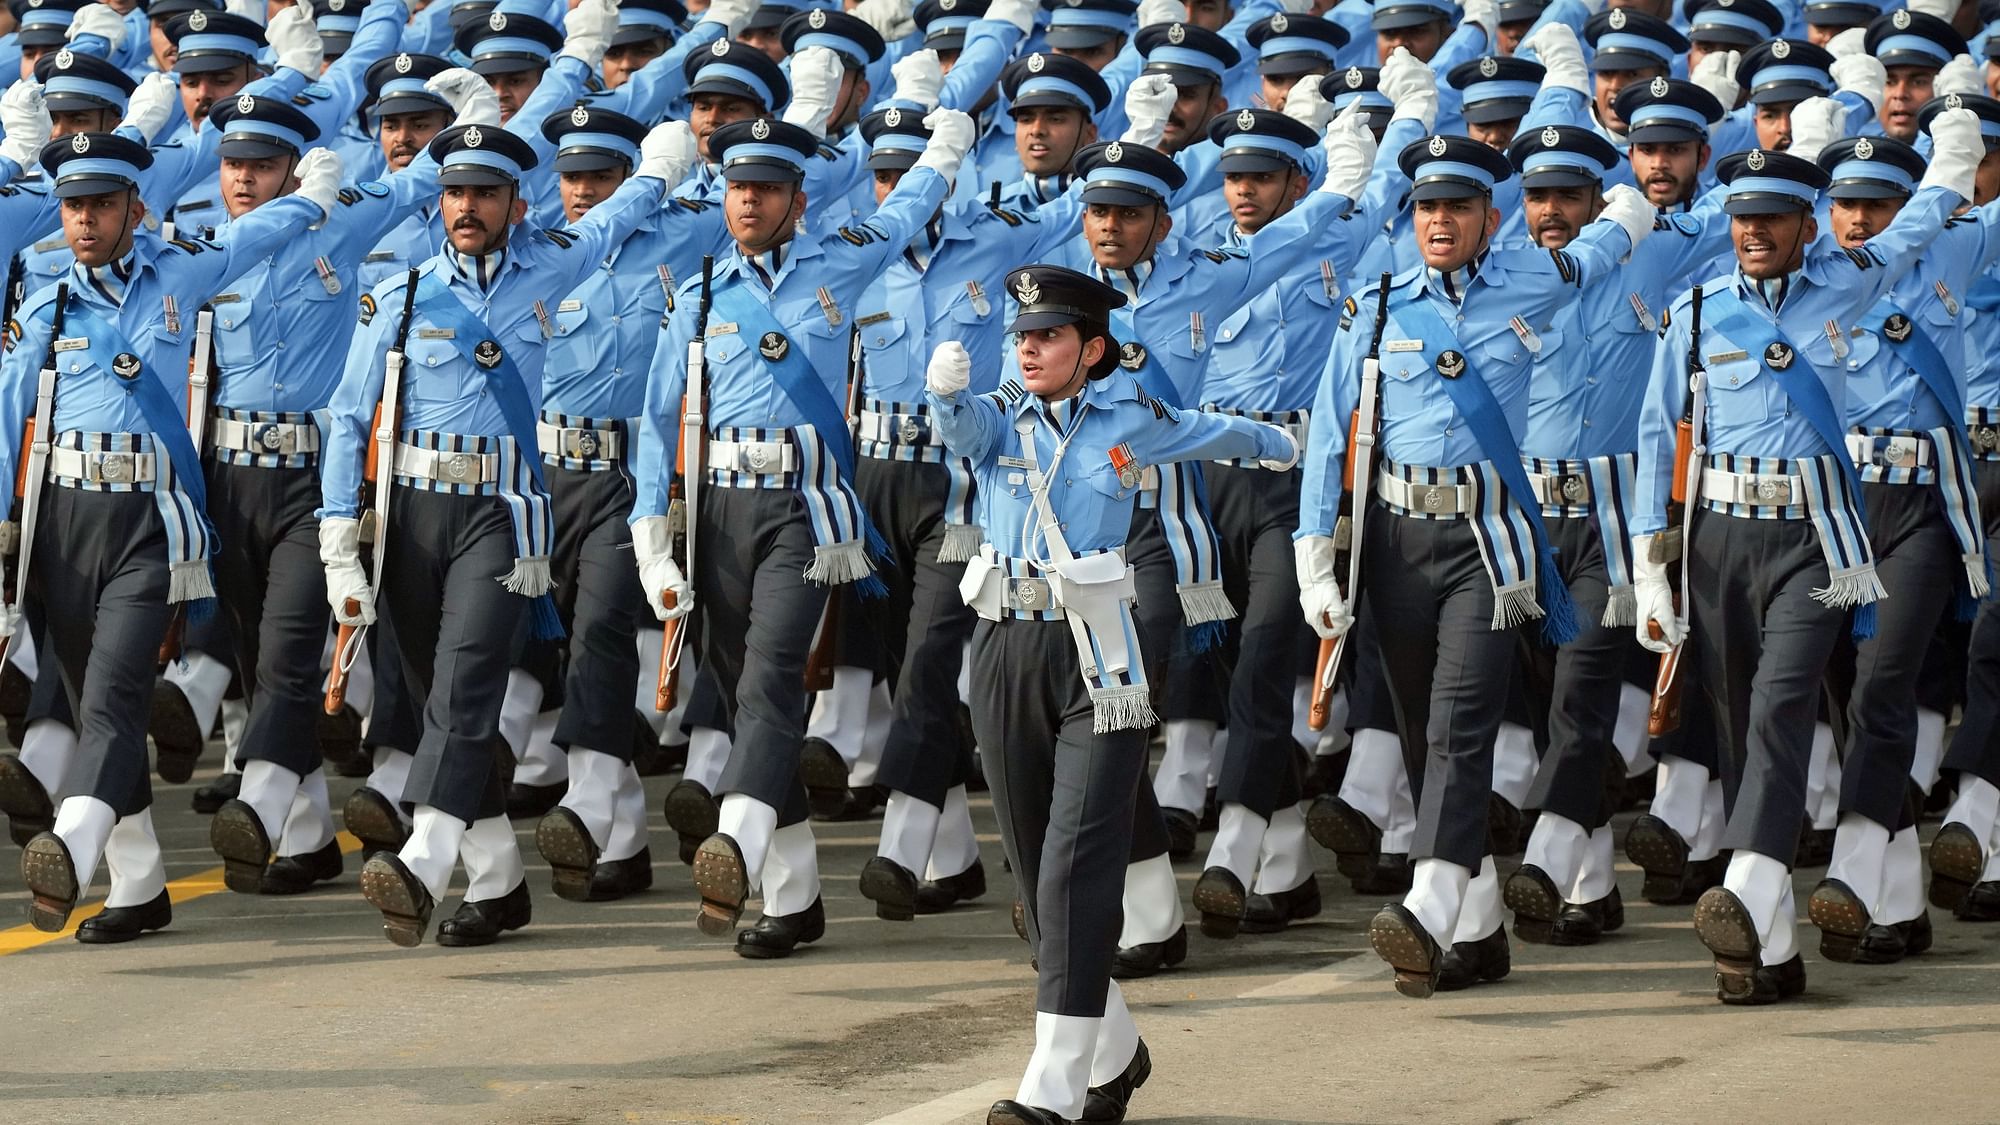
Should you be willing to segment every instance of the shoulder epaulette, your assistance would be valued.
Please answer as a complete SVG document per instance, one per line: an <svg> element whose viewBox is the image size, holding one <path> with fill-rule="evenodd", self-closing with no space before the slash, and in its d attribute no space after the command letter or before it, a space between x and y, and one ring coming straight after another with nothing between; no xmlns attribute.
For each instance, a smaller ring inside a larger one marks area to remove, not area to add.
<svg viewBox="0 0 2000 1125"><path fill-rule="evenodd" d="M16 319L9 319L4 326L4 332L0 332L0 345L4 346L5 351L11 352L15 347L21 338L23 331L20 321Z"/></svg>
<svg viewBox="0 0 2000 1125"><path fill-rule="evenodd" d="M1024 216L1020 214L1001 207L993 203L988 203L988 210L996 217L1011 227L1019 227L1025 220Z"/></svg>
<svg viewBox="0 0 2000 1125"><path fill-rule="evenodd" d="M1880 263L1875 257L1872 251L1865 247L1847 248L1843 251L1850 260L1859 268L1864 270L1872 268Z"/></svg>
<svg viewBox="0 0 2000 1125"><path fill-rule="evenodd" d="M341 188L337 194L337 199L342 205L351 206L360 201L363 197L362 193L353 188Z"/></svg>
<svg viewBox="0 0 2000 1125"><path fill-rule="evenodd" d="M332 91L323 84L316 83L305 88L301 92L290 99L294 105L303 106L310 106L317 102L326 100L332 96Z"/></svg>
<svg viewBox="0 0 2000 1125"><path fill-rule="evenodd" d="M1179 412L1167 404L1140 391L1138 395L1139 402L1152 410L1156 418L1171 423L1177 423L1179 419Z"/></svg>
<svg viewBox="0 0 2000 1125"><path fill-rule="evenodd" d="M1566 284L1579 284L1580 271L1573 257L1565 251L1558 249L1551 249L1549 253L1559 275Z"/></svg>
<svg viewBox="0 0 2000 1125"><path fill-rule="evenodd" d="M1018 381L1009 379L999 385L994 391L985 396L994 399L997 405L1003 409L1013 404L1024 394L1024 389Z"/></svg>
<svg viewBox="0 0 2000 1125"><path fill-rule="evenodd" d="M1351 328L1354 319L1358 312L1358 303L1352 295L1344 299L1338 326L1338 330L1345 331Z"/></svg>
<svg viewBox="0 0 2000 1125"><path fill-rule="evenodd" d="M574 244L575 234L553 228L545 228L542 233L552 242L564 249L568 249Z"/></svg>
<svg viewBox="0 0 2000 1125"><path fill-rule="evenodd" d="M0 197L10 197L18 193L20 189L12 185L0 185Z"/></svg>
<svg viewBox="0 0 2000 1125"><path fill-rule="evenodd" d="M829 143L821 142L817 148L817 155L828 160L838 159L840 152L839 148Z"/></svg>
<svg viewBox="0 0 2000 1125"><path fill-rule="evenodd" d="M1944 224L1948 227L1962 225L1978 221L1974 217L1968 214L1961 214L1949 217Z"/></svg>
<svg viewBox="0 0 2000 1125"><path fill-rule="evenodd" d="M675 197L674 203L686 210L699 213L709 208L712 204L704 200L685 197Z"/></svg>
<svg viewBox="0 0 2000 1125"><path fill-rule="evenodd" d="M884 237L872 228L865 224L857 227L840 227L838 233L841 238L856 246L867 245Z"/></svg>
<svg viewBox="0 0 2000 1125"><path fill-rule="evenodd" d="M191 255L199 253L211 247L199 241L177 238L169 241L169 245Z"/></svg>

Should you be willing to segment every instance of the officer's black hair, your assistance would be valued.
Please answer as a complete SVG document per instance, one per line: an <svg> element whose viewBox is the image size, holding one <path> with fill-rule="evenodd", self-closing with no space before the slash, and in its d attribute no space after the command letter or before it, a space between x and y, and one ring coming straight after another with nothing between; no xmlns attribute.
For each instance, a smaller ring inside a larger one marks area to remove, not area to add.
<svg viewBox="0 0 2000 1125"><path fill-rule="evenodd" d="M1080 339L1080 346L1086 344L1093 338L1103 338L1105 345L1104 353L1087 373L1087 378L1094 380L1101 379L1111 374L1118 367L1120 346L1119 342L1112 334L1108 321L1088 318L1076 322Z"/></svg>

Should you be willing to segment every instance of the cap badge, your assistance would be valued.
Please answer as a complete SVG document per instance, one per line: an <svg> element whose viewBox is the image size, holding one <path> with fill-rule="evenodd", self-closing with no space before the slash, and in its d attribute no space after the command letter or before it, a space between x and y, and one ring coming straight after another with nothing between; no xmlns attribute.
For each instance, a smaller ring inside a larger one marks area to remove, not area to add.
<svg viewBox="0 0 2000 1125"><path fill-rule="evenodd" d="M1946 105L1948 109L1958 109L1963 107L1961 94L1953 93L1946 96Z"/></svg>
<svg viewBox="0 0 2000 1125"><path fill-rule="evenodd" d="M1029 56L1027 63L1027 69L1032 73L1039 73L1045 69L1046 63L1045 57L1040 53L1036 53Z"/></svg>
<svg viewBox="0 0 2000 1125"><path fill-rule="evenodd" d="M768 139L771 131L768 121L760 118L755 121L751 128L751 136L755 139L760 141Z"/></svg>
<svg viewBox="0 0 2000 1125"><path fill-rule="evenodd" d="M1015 295L1019 303L1025 306L1040 303L1041 291L1032 274L1023 272L1015 283Z"/></svg>
<svg viewBox="0 0 2000 1125"><path fill-rule="evenodd" d="M1256 123L1255 115L1247 108L1240 111L1236 120L1237 127L1241 130L1248 131L1254 128Z"/></svg>
<svg viewBox="0 0 2000 1125"><path fill-rule="evenodd" d="M1609 27L1614 30L1622 30L1627 25L1627 18L1624 9L1612 9L1607 20Z"/></svg>
<svg viewBox="0 0 2000 1125"><path fill-rule="evenodd" d="M1912 21L1911 15L1908 9L1899 9L1892 15L1892 23L1894 27L1900 30L1909 28Z"/></svg>
<svg viewBox="0 0 2000 1125"><path fill-rule="evenodd" d="M1479 74L1489 79L1495 77L1499 71L1499 64L1495 58L1488 56L1480 59L1478 66Z"/></svg>
<svg viewBox="0 0 2000 1125"><path fill-rule="evenodd" d="M65 47L57 53L55 64L55 68L61 70L67 70L73 65L74 59L73 51Z"/></svg>
<svg viewBox="0 0 2000 1125"><path fill-rule="evenodd" d="M256 102L255 97L249 94L243 94L237 99L236 107L239 113L248 114L255 112L256 108Z"/></svg>
<svg viewBox="0 0 2000 1125"><path fill-rule="evenodd" d="M1649 87L1649 93L1656 98L1665 97L1670 91L1669 81L1664 77L1655 77Z"/></svg>
<svg viewBox="0 0 2000 1125"><path fill-rule="evenodd" d="M469 148L479 148L483 141L483 135L477 126L468 126L462 137L464 145Z"/></svg>
<svg viewBox="0 0 2000 1125"><path fill-rule="evenodd" d="M572 125L579 127L587 125L590 119L590 115L585 107L578 105L569 117Z"/></svg>
<svg viewBox="0 0 2000 1125"><path fill-rule="evenodd" d="M400 74L408 74L412 69L414 64L411 56L405 52L396 57L394 64L395 71Z"/></svg>
<svg viewBox="0 0 2000 1125"><path fill-rule="evenodd" d="M1434 157L1442 157L1448 151L1448 143L1445 137L1441 135L1434 135L1430 140L1427 147L1429 154Z"/></svg>
<svg viewBox="0 0 2000 1125"><path fill-rule="evenodd" d="M1345 82L1349 89L1360 89L1365 81L1365 77L1360 67L1350 67L1346 73Z"/></svg>
<svg viewBox="0 0 2000 1125"><path fill-rule="evenodd" d="M329 0L328 6L330 11L336 13L343 11L346 5L346 0Z"/></svg>
<svg viewBox="0 0 2000 1125"><path fill-rule="evenodd" d="M90 142L88 134L79 133L74 135L71 146L73 153L82 154L89 150Z"/></svg>
<svg viewBox="0 0 2000 1125"><path fill-rule="evenodd" d="M503 13L496 11L489 14L488 25L489 29L496 32L504 30L507 26L507 16Z"/></svg>
<svg viewBox="0 0 2000 1125"><path fill-rule="evenodd" d="M947 12L953 11L957 5L957 0L940 0L940 9Z"/></svg>
<svg viewBox="0 0 2000 1125"><path fill-rule="evenodd" d="M1780 39L1774 41L1771 46L1771 54L1774 59L1787 59L1792 50L1789 42Z"/></svg>
<svg viewBox="0 0 2000 1125"><path fill-rule="evenodd" d="M1874 147L1871 141L1866 138L1861 138L1855 143L1853 151L1855 157L1863 161L1873 159Z"/></svg>
<svg viewBox="0 0 2000 1125"><path fill-rule="evenodd" d="M718 57L724 56L728 54L731 48L731 41L727 39L717 39L711 49L711 53Z"/></svg>
<svg viewBox="0 0 2000 1125"><path fill-rule="evenodd" d="M208 19L207 14L203 11L197 10L189 14L187 25L190 31L201 32L207 27Z"/></svg>
<svg viewBox="0 0 2000 1125"><path fill-rule="evenodd" d="M808 17L809 26L816 30L825 28L827 20L825 9L815 8Z"/></svg>
<svg viewBox="0 0 2000 1125"><path fill-rule="evenodd" d="M885 125L891 128L899 127L902 119L902 111L898 108L892 107L885 111L883 120Z"/></svg>
<svg viewBox="0 0 2000 1125"><path fill-rule="evenodd" d="M1548 126L1541 132L1541 140L1545 148L1555 148L1559 146L1561 139L1560 133L1556 127Z"/></svg>
<svg viewBox="0 0 2000 1125"><path fill-rule="evenodd" d="M1114 141L1106 147L1103 154L1106 162L1115 164L1122 161L1123 151L1122 142Z"/></svg>
<svg viewBox="0 0 2000 1125"><path fill-rule="evenodd" d="M1271 17L1270 24L1271 31L1276 34L1284 34L1288 29L1288 21L1285 15L1281 13Z"/></svg>
<svg viewBox="0 0 2000 1125"><path fill-rule="evenodd" d="M1753 172L1762 171L1766 164L1766 155L1761 149L1752 149L1746 157L1746 168Z"/></svg>

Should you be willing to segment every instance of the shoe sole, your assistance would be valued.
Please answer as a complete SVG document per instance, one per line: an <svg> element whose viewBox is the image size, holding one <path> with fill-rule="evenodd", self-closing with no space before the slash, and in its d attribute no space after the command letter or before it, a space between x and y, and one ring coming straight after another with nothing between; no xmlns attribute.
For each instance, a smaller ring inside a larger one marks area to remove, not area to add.
<svg viewBox="0 0 2000 1125"><path fill-rule="evenodd" d="M540 856L550 864L552 889L560 899L579 902L591 901L592 876L600 851L591 837L574 815L558 815L564 811L559 809L543 816L537 825L535 840Z"/></svg>
<svg viewBox="0 0 2000 1125"><path fill-rule="evenodd" d="M384 934L394 945L413 949L421 944L430 920L430 910L425 907L398 871L386 865L371 862L363 866L360 877L360 885L363 898L382 913Z"/></svg>
<svg viewBox="0 0 2000 1125"><path fill-rule="evenodd" d="M1021 901L1016 899L1011 910L1011 919L1013 928L1018 937L1024 942L1030 941L1025 918L1025 904Z"/></svg>
<svg viewBox="0 0 2000 1125"><path fill-rule="evenodd" d="M397 852L407 840L407 830L393 810L373 801L350 799L343 805L342 818L345 829L363 842L365 850L370 854L382 851Z"/></svg>
<svg viewBox="0 0 2000 1125"><path fill-rule="evenodd" d="M224 885L234 893L260 894L271 854L269 837L252 809L238 802L222 806L211 819L209 835L212 849L224 860Z"/></svg>
<svg viewBox="0 0 2000 1125"><path fill-rule="evenodd" d="M692 880L702 899L697 918L698 929L712 937L729 937L740 920L744 903L748 896L747 876L740 853L730 845L711 837L699 846L694 857Z"/></svg>
<svg viewBox="0 0 2000 1125"><path fill-rule="evenodd" d="M1557 944L1555 937L1555 924L1564 906L1560 896L1554 893L1553 884L1546 876L1538 880L1526 875L1524 870L1518 870L1503 884L1503 901L1506 908L1515 914L1514 935L1524 941L1540 944Z"/></svg>
<svg viewBox="0 0 2000 1125"><path fill-rule="evenodd" d="M809 803L815 817L825 819L839 815L846 803L850 768L834 749L824 743L814 743L802 749L799 767L800 778L808 791Z"/></svg>
<svg viewBox="0 0 2000 1125"><path fill-rule="evenodd" d="M1379 913L1370 921L1369 938L1373 950L1394 969L1396 990L1404 996L1419 999L1429 999L1436 990L1437 959L1424 935L1413 932L1404 920L1392 914Z"/></svg>
<svg viewBox="0 0 2000 1125"><path fill-rule="evenodd" d="M156 771L161 779L171 784L183 784L190 780L202 749L206 732L198 730L192 711L184 695L176 688L164 687L153 694L147 729L156 747Z"/></svg>
<svg viewBox="0 0 2000 1125"><path fill-rule="evenodd" d="M1688 865L1687 848L1657 830L1653 824L1643 822L1634 825L1623 842L1626 857L1644 872L1643 897L1656 904L1676 904L1684 898L1683 882Z"/></svg>
<svg viewBox="0 0 2000 1125"><path fill-rule="evenodd" d="M1710 951L1715 961L1715 977L1718 994L1724 1003L1752 1003L1755 996L1754 976L1760 945L1753 922L1737 897L1725 891L1711 891L1703 895L1696 905L1693 921L1696 936Z"/></svg>
<svg viewBox="0 0 2000 1125"><path fill-rule="evenodd" d="M682 839L693 837L697 844L716 833L719 821L719 808L713 796L695 785L677 785L668 793L662 810L667 823ZM683 862L692 862L685 857Z"/></svg>
<svg viewBox="0 0 2000 1125"><path fill-rule="evenodd" d="M1226 940L1236 937L1241 927L1242 917L1246 904L1246 896L1239 888L1220 878L1210 879L1205 875L1194 885L1192 903L1201 914L1200 931L1209 937Z"/></svg>
<svg viewBox="0 0 2000 1125"><path fill-rule="evenodd" d="M1965 900L1983 872L1985 860L1977 838L1972 832L1957 825L1947 825L1937 833L1929 848L1930 880L1927 901L1942 909L1956 911Z"/></svg>
<svg viewBox="0 0 2000 1125"><path fill-rule="evenodd" d="M864 867L860 875L859 888L863 896L874 903L878 919L891 921L912 921L916 912L916 897L914 889L896 878L893 872L873 864Z"/></svg>
<svg viewBox="0 0 2000 1125"><path fill-rule="evenodd" d="M1861 941L1871 921L1868 911L1852 890L1838 884L1822 883L1813 892L1808 901L1808 917L1821 931L1820 952L1826 959L1846 963L1856 962Z"/></svg>
<svg viewBox="0 0 2000 1125"><path fill-rule="evenodd" d="M1308 810L1307 825L1309 834L1318 843L1335 853L1338 867L1342 875L1352 880L1365 878L1373 867L1379 846L1369 828L1364 815L1350 808L1342 809L1317 802Z"/></svg>
<svg viewBox="0 0 2000 1125"><path fill-rule="evenodd" d="M32 895L29 911L29 923L40 932L58 933L65 929L80 893L70 855L58 839L40 836L25 845L22 858L22 878Z"/></svg>
<svg viewBox="0 0 2000 1125"><path fill-rule="evenodd" d="M25 846L36 834L53 830L54 807L46 790L17 757L0 758L0 812L8 817L10 835L17 846Z"/></svg>

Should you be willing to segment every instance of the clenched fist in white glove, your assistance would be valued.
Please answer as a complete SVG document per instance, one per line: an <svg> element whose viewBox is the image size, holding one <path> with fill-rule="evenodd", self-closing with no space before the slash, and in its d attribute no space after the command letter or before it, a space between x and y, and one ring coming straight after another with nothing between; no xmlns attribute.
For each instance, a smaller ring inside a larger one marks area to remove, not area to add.
<svg viewBox="0 0 2000 1125"><path fill-rule="evenodd" d="M1497 0L1462 0L1461 22L1478 25L1490 35L1496 31L1499 25L1498 6Z"/></svg>
<svg viewBox="0 0 2000 1125"><path fill-rule="evenodd" d="M671 554L671 525L667 516L649 516L632 523L634 551L642 588L649 604L658 620L665 622L684 616L693 608L693 591Z"/></svg>
<svg viewBox="0 0 2000 1125"><path fill-rule="evenodd" d="M1978 117L1968 108L1945 109L1934 117L1927 128L1933 143L1929 165L1920 183L1919 188L1942 187L1954 192L1969 203L1974 197L1975 173L1986 152Z"/></svg>
<svg viewBox="0 0 2000 1125"><path fill-rule="evenodd" d="M1188 13L1185 3L1180 0L1141 0L1136 13L1137 25L1140 30L1158 24L1181 22L1187 19Z"/></svg>
<svg viewBox="0 0 2000 1125"><path fill-rule="evenodd" d="M1801 101L1794 106L1790 114L1790 140L1786 152L1808 161L1816 161L1822 149L1843 137L1847 108L1830 98L1815 97Z"/></svg>
<svg viewBox="0 0 2000 1125"><path fill-rule="evenodd" d="M1866 27L1852 27L1837 34L1825 44L1825 48L1836 60L1866 53Z"/></svg>
<svg viewBox="0 0 2000 1125"><path fill-rule="evenodd" d="M15 82L0 98L0 129L4 129L5 139L0 142L0 157L12 161L24 172L35 165L44 146L48 143L52 129L43 89L39 83L30 79Z"/></svg>
<svg viewBox="0 0 2000 1125"><path fill-rule="evenodd" d="M1546 70L1540 86L1545 89L1570 89L1590 98L1592 92L1589 71L1583 60L1580 44L1574 31L1563 23L1547 23L1523 40L1515 53L1531 51Z"/></svg>
<svg viewBox="0 0 2000 1125"><path fill-rule="evenodd" d="M1319 190L1342 196L1351 201L1358 201L1369 182L1377 151L1377 140L1362 120L1360 99L1354 99L1328 126L1323 144L1327 162L1324 178Z"/></svg>
<svg viewBox="0 0 2000 1125"><path fill-rule="evenodd" d="M1686 623L1676 611L1674 597L1668 582L1667 569L1674 561L1653 561L1651 553L1652 535L1633 536L1632 543L1637 614L1634 630L1639 643L1652 652L1665 654L1685 638ZM1656 625L1661 636L1655 638L1649 625Z"/></svg>
<svg viewBox="0 0 2000 1125"><path fill-rule="evenodd" d="M1706 55L1689 76L1690 81L1715 97L1726 112L1735 108L1742 91L1734 76L1740 61L1740 52L1733 50L1717 50Z"/></svg>
<svg viewBox="0 0 2000 1125"><path fill-rule="evenodd" d="M1352 623L1352 617L1338 586L1335 542L1330 536L1305 536L1294 541L1296 574L1300 591L1300 604L1307 621L1321 639L1334 639L1345 633Z"/></svg>
<svg viewBox="0 0 2000 1125"><path fill-rule="evenodd" d="M790 56L792 98L783 112L783 121L804 128L818 139L825 138L828 124L845 70L842 58L829 48L815 46L802 49Z"/></svg>
<svg viewBox="0 0 2000 1125"><path fill-rule="evenodd" d="M1910 11L1933 16L1948 23L1952 21L1959 6L1959 0L1907 0L1905 5ZM1945 92L1939 91L1939 97Z"/></svg>
<svg viewBox="0 0 2000 1125"><path fill-rule="evenodd" d="M1155 148L1160 144L1174 105L1178 99L1178 91L1169 75L1158 73L1142 75L1133 81L1126 91L1124 103L1128 124L1120 138L1121 142Z"/></svg>
<svg viewBox="0 0 2000 1125"><path fill-rule="evenodd" d="M91 3L77 10L66 32L66 41L73 42L82 35L95 35L108 41L111 51L115 53L124 42L127 31L125 16L108 5L101 3Z"/></svg>
<svg viewBox="0 0 2000 1125"><path fill-rule="evenodd" d="M963 160L976 138L976 129L970 117L961 111L949 109L934 109L922 121L932 134L912 168L931 168L940 174L949 185L954 181Z"/></svg>
<svg viewBox="0 0 2000 1125"><path fill-rule="evenodd" d="M1378 91L1393 101L1392 119L1412 119L1419 122L1426 133L1434 127L1438 109L1437 77L1429 65L1415 59L1407 48L1399 46L1379 70Z"/></svg>
<svg viewBox="0 0 2000 1125"><path fill-rule="evenodd" d="M683 181L700 160L698 142L686 121L670 120L653 127L641 141L640 161L635 174L660 179L671 189Z"/></svg>
<svg viewBox="0 0 2000 1125"><path fill-rule="evenodd" d="M324 213L329 214L337 201L343 174L342 161L334 151L322 147L309 150L299 162L294 173L301 183L294 193L317 204Z"/></svg>
<svg viewBox="0 0 2000 1125"><path fill-rule="evenodd" d="M741 31L758 6L757 0L712 0L702 16L703 21L719 22L724 25L726 37L734 36Z"/></svg>
<svg viewBox="0 0 2000 1125"><path fill-rule="evenodd" d="M1869 54L1853 54L1836 59L1828 70L1839 90L1855 93L1867 100L1878 115L1883 104L1887 78L1885 65L1878 59Z"/></svg>
<svg viewBox="0 0 2000 1125"><path fill-rule="evenodd" d="M897 100L919 103L926 111L937 108L944 78L938 54L934 49L925 48L911 53L892 65L891 74L894 81L893 97Z"/></svg>
<svg viewBox="0 0 2000 1125"><path fill-rule="evenodd" d="M278 66L297 71L317 80L323 68L324 58L323 44L308 5L296 4L272 16L266 31L267 42L272 49Z"/></svg>
<svg viewBox="0 0 2000 1125"><path fill-rule="evenodd" d="M134 129L149 145L165 125L179 101L179 88L173 76L165 73L154 72L142 79L128 101L125 115L118 127Z"/></svg>
<svg viewBox="0 0 2000 1125"><path fill-rule="evenodd" d="M501 109L495 89L483 78L468 68L454 67L442 71L425 81L425 89L446 101L455 111L453 125L499 125Z"/></svg>
<svg viewBox="0 0 2000 1125"><path fill-rule="evenodd" d="M963 345L956 341L946 341L936 348L926 367L926 385L929 391L941 398L948 398L969 387L971 362L969 354Z"/></svg>
<svg viewBox="0 0 2000 1125"><path fill-rule="evenodd" d="M1936 97L1944 97L1951 94L1969 95L1984 95L1985 91L1980 74L1980 67L1969 54L1961 53L1953 57L1935 76L1932 93Z"/></svg>
<svg viewBox="0 0 2000 1125"><path fill-rule="evenodd" d="M320 558L325 572L328 602L338 623L350 626L370 625L375 621L374 592L360 563L359 550L359 523L358 519L327 517L319 521Z"/></svg>
<svg viewBox="0 0 2000 1125"><path fill-rule="evenodd" d="M565 43L559 55L578 59L595 72L617 29L619 19L616 0L581 0L568 14L564 21Z"/></svg>
<svg viewBox="0 0 2000 1125"><path fill-rule="evenodd" d="M1604 194L1605 204L1598 218L1618 223L1625 231L1633 248L1637 248L1654 229L1658 210L1640 191L1628 184L1616 184Z"/></svg>
<svg viewBox="0 0 2000 1125"><path fill-rule="evenodd" d="M913 6L910 0L862 0L852 8L850 13L867 24L881 35L885 43L895 43L911 35L916 29L912 14Z"/></svg>
<svg viewBox="0 0 2000 1125"><path fill-rule="evenodd" d="M1279 109L1288 117L1303 124L1316 133L1323 134L1336 112L1334 105L1321 92L1318 75L1309 75L1301 78L1287 92Z"/></svg>
<svg viewBox="0 0 2000 1125"><path fill-rule="evenodd" d="M1012 24L1025 36L1033 33L1036 15L1041 6L1033 0L993 0L983 18L1002 21Z"/></svg>

